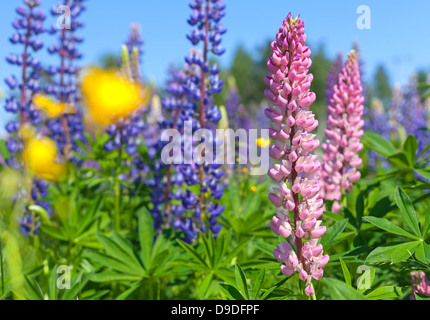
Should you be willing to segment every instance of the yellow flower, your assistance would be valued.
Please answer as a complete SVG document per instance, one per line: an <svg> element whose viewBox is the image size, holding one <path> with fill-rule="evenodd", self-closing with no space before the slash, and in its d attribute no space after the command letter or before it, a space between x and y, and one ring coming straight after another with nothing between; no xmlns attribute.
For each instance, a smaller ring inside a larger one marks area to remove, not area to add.
<svg viewBox="0 0 430 320"><path fill-rule="evenodd" d="M248 171L248 169L247 168L243 168L242 171L243 173L247 173Z"/></svg>
<svg viewBox="0 0 430 320"><path fill-rule="evenodd" d="M148 100L149 95L146 89L142 88L137 84L128 80L124 77L119 75L114 71L105 71L94 68L88 72L83 81L82 90L83 95L90 113L93 119L100 124L107 125L126 118L131 115L133 111L143 106Z"/></svg>
<svg viewBox="0 0 430 320"><path fill-rule="evenodd" d="M252 192L256 192L257 188L254 186L252 186L251 189Z"/></svg>
<svg viewBox="0 0 430 320"><path fill-rule="evenodd" d="M76 112L75 111L74 107L68 104L54 101L46 96L42 95L37 95L33 98L33 102L37 109L42 110L46 113L48 117L55 118L57 118L65 114L68 114Z"/></svg>
<svg viewBox="0 0 430 320"><path fill-rule="evenodd" d="M30 138L26 141L23 156L24 162L28 170L34 174L48 181L55 182L59 181L65 176L66 170L66 166L58 161L58 152L57 147L54 141L46 137L41 138Z"/></svg>
<svg viewBox="0 0 430 320"><path fill-rule="evenodd" d="M32 126L28 124L24 124L20 129L20 133L21 137L24 141L31 138L31 137L35 136L36 132L36 129Z"/></svg>
<svg viewBox="0 0 430 320"><path fill-rule="evenodd" d="M264 148L269 147L271 142L269 139L260 138L258 139L257 140L257 146Z"/></svg>

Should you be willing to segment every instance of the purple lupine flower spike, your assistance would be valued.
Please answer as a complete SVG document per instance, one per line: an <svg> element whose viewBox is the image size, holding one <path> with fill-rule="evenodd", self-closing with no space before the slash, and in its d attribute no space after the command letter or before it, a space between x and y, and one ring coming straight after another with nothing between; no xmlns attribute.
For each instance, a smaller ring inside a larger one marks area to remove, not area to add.
<svg viewBox="0 0 430 320"><path fill-rule="evenodd" d="M43 47L43 43L39 35L45 32L43 24L46 17L42 10L38 8L41 4L41 0L25 0L23 5L20 5L16 10L18 16L12 25L15 31L9 40L13 45L22 46L20 53L10 54L5 60L10 64L19 67L19 77L12 75L5 79L6 83L12 91L11 97L6 98L5 111L19 115L19 120L13 120L6 125L6 130L9 136L6 142L6 146L10 153L10 157L5 161L8 166L16 170L22 170L23 166L19 158L18 154L23 151L25 140L22 134L22 129L27 126L39 127L42 122L42 118L40 114L33 104L33 96L40 91L39 80L41 76L42 65L36 55ZM29 182L29 190L32 196L28 198L27 190L20 190L13 200L17 202L20 198L27 199L26 205L36 204L46 209L50 214L49 204L45 199L47 193L46 191L48 184L36 178ZM36 214L26 209L22 217L19 221L22 233L28 235L34 235L39 232L40 222Z"/></svg>
<svg viewBox="0 0 430 320"><path fill-rule="evenodd" d="M310 58L311 50L305 45L306 37L304 30L304 24L298 17L293 18L290 13L284 21L271 45L272 53L267 62L269 73L265 78L265 82L269 87L265 92L265 96L274 103L264 112L271 121L270 137L273 143L270 149L270 155L276 162L273 168L269 170L269 175L279 186L268 196L272 203L279 208L271 223L271 227L274 233L285 238L290 238L289 243L283 241L274 251L274 255L279 262L283 263L281 269L284 275L288 277L297 272L300 279L306 283L305 293L312 297L315 293L311 283L312 279L319 280L323 275L323 268L327 263L329 259L328 255L323 255L323 246L317 240L325 233L326 227L321 225L322 220L318 220L323 213L323 202L319 194L321 186L318 174L320 163L312 153L320 144L315 134L310 133L318 127L318 122L309 107L315 101L316 95L309 90L314 76L308 73L312 62Z"/></svg>
<svg viewBox="0 0 430 320"><path fill-rule="evenodd" d="M188 103L181 115L182 127L186 124L191 124L193 130L204 129L215 131L222 116L221 111L213 102L213 96L222 92L224 81L219 78L219 68L215 63L211 64L209 60L209 53L220 57L225 51L221 46L222 36L226 31L220 22L225 15L225 6L222 0L192 0L190 6L192 13L188 21L193 28L187 36L194 47L200 44L202 48L193 48L185 59L187 64L186 77L183 87ZM218 222L218 217L225 208L218 203L224 192L225 187L222 183L224 172L220 165L212 164L199 164L194 162L190 164L185 164L178 168L183 176L186 184L191 187L198 184L200 191L197 196L188 189L183 195L182 202L187 211L194 214L193 219L186 219L185 227L193 229L187 236L196 236L199 231L205 232L209 229L216 237L221 230L221 226ZM214 133L214 140L204 143L218 143ZM193 141L193 143L200 143L203 141ZM205 156L217 156L207 154Z"/></svg>
<svg viewBox="0 0 430 320"><path fill-rule="evenodd" d="M336 58L333 64L330 68L327 78L326 87L326 104L329 105L334 93L334 87L338 82L338 78L343 66L343 60L342 53L339 53Z"/></svg>
<svg viewBox="0 0 430 320"><path fill-rule="evenodd" d="M323 196L325 200L334 200L332 211L338 213L341 207L340 202L343 193L351 190L353 184L360 179L361 175L357 169L362 163L362 159L358 156L358 152L364 147L360 140L363 134L364 119L362 119L364 98L362 94L362 88L360 80L360 76L356 53L353 50L349 55L345 65L339 76L338 84L334 88L334 94L330 102L327 123L327 127L325 131L327 142L322 145L324 151L322 171L320 169L321 179L323 186Z"/></svg>
<svg viewBox="0 0 430 320"><path fill-rule="evenodd" d="M84 141L84 135L83 115L80 105L80 101L81 97L78 88L78 81L79 73L81 68L75 63L83 57L78 48L78 44L84 41L76 32L84 26L79 19L80 16L85 10L84 0L63 0L61 5L70 6L71 20L70 28L61 29L55 23L50 30L50 34L58 36L57 43L53 44L48 47L48 53L58 59L58 65L54 65L50 66L45 70L47 74L51 76L54 82L47 85L44 89L45 93L49 95L53 95L58 101L70 105L74 112L66 113L57 118L48 120L47 125L50 137L54 140L67 160L76 163L82 163L81 159L75 156L74 153L78 152L80 148L76 140ZM51 16L58 17L58 6L54 6L51 10Z"/></svg>

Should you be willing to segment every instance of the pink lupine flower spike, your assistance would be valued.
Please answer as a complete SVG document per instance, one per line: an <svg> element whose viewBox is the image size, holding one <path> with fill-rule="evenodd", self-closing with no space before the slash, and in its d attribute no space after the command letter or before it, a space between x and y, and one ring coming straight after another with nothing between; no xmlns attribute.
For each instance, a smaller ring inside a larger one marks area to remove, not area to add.
<svg viewBox="0 0 430 320"><path fill-rule="evenodd" d="M264 111L266 115L271 121L270 136L273 143L270 148L270 155L276 162L268 174L278 185L269 196L270 201L278 208L277 214L273 218L271 228L275 234L287 239L289 238L289 242L283 241L273 252L277 260L282 263L281 270L284 275L288 277L297 272L300 279L306 283L305 294L313 297L315 293L311 283L312 279L319 280L323 275L323 269L329 260L328 255L323 255L323 246L317 240L325 233L326 227L321 225L322 220L318 220L323 213L323 202L319 194L321 187L318 173L321 165L316 156L311 153L320 145L315 134L311 133L318 125L315 115L308 109L316 99L315 93L309 91L314 76L308 72L312 62L310 58L311 50L305 45L306 37L304 30L304 24L298 17L294 18L289 13L271 45L272 53L267 62L269 76L265 77L265 82L269 88L265 90L265 96L274 103Z"/></svg>
<svg viewBox="0 0 430 320"><path fill-rule="evenodd" d="M357 168L361 166L362 160L357 153L364 147L360 140L363 134L364 119L362 119L363 113L363 103L365 99L362 94L363 90L360 79L360 74L357 54L353 50L349 55L345 65L339 75L338 82L334 87L334 93L330 101L328 108L329 115L327 121L327 127L325 131L327 142L323 143L322 147L325 152L323 159L323 165L320 171L321 180L323 185L322 195L325 200L334 200L332 211L337 214L341 208L341 201L343 193L351 191L352 185L360 179L361 175Z"/></svg>

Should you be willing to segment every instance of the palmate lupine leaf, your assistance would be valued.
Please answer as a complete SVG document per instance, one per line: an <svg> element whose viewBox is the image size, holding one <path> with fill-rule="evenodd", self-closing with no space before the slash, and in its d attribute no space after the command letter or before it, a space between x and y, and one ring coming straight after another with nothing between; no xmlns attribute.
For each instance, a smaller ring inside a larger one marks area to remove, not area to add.
<svg viewBox="0 0 430 320"><path fill-rule="evenodd" d="M371 300L392 300L397 298L401 296L403 293L400 287L390 286L384 286L376 289L366 295L366 299L367 298Z"/></svg>
<svg viewBox="0 0 430 320"><path fill-rule="evenodd" d="M395 192L395 198L397 205L401 211L402 217L405 223L414 233L418 238L422 237L419 224L419 218L409 197L399 186Z"/></svg>
<svg viewBox="0 0 430 320"><path fill-rule="evenodd" d="M265 268L260 271L259 275L258 275L253 287L253 299L256 300L263 286L265 278L266 273L266 269Z"/></svg>
<svg viewBox="0 0 430 320"><path fill-rule="evenodd" d="M415 165L416 159L416 155L418 148L418 143L417 139L413 136L409 135L406 140L403 146L403 150L406 156L410 166L412 167Z"/></svg>
<svg viewBox="0 0 430 320"><path fill-rule="evenodd" d="M335 224L329 227L328 227L326 232L321 238L320 242L324 247L328 246L332 244L336 241L337 236L341 234L345 228L348 222L348 219L344 219L335 223Z"/></svg>
<svg viewBox="0 0 430 320"><path fill-rule="evenodd" d="M235 274L236 284L239 289L239 290L246 300L249 300L249 293L246 275L242 269L239 264L236 264L235 269Z"/></svg>
<svg viewBox="0 0 430 320"><path fill-rule="evenodd" d="M398 226L390 221L384 218L380 218L369 216L367 216L363 218L363 220L368 222L377 227L388 232L396 235L400 235L406 237L416 240L417 240L421 239L417 237Z"/></svg>
<svg viewBox="0 0 430 320"><path fill-rule="evenodd" d="M367 147L386 157L388 157L396 153L396 148L388 141L376 133L372 132L365 132L362 138L362 143Z"/></svg>
<svg viewBox="0 0 430 320"><path fill-rule="evenodd" d="M330 278L324 278L323 281L324 284L328 289L331 299L336 300L368 300L368 298L362 294L352 287L341 281L336 279Z"/></svg>
<svg viewBox="0 0 430 320"><path fill-rule="evenodd" d="M340 258L339 260L341 264L342 271L345 279L345 283L350 286L352 285L351 277L350 272L346 264L343 259Z"/></svg>
<svg viewBox="0 0 430 320"><path fill-rule="evenodd" d="M373 250L366 258L366 262L373 263L380 263L387 262L398 263L407 260L414 253L417 248L421 243L421 241L412 241L414 242L400 243L395 244L391 243L388 245L382 245Z"/></svg>
<svg viewBox="0 0 430 320"><path fill-rule="evenodd" d="M146 269L149 269L151 266L152 255L152 251L154 243L154 224L153 219L151 215L148 210L144 208L138 212L139 232L139 240L141 249L140 252L141 259Z"/></svg>

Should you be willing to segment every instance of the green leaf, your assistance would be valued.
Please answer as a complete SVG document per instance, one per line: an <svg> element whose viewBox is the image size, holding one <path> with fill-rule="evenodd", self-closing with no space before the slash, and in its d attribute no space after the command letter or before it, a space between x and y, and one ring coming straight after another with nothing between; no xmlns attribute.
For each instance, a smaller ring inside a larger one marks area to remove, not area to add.
<svg viewBox="0 0 430 320"><path fill-rule="evenodd" d="M404 261L410 257L414 253L416 248L418 247L421 242L419 241L413 241L415 242L410 242L393 245L383 245L373 250L367 257L366 262L373 263L378 263L391 261L392 263L396 263Z"/></svg>
<svg viewBox="0 0 430 320"><path fill-rule="evenodd" d="M232 299L233 300L245 300L244 298L236 288L228 284L219 284L222 292L228 297Z"/></svg>
<svg viewBox="0 0 430 320"><path fill-rule="evenodd" d="M356 214L357 228L359 231L361 224L362 218L364 215L364 211L365 207L364 202L363 192L360 192L360 193L357 198L356 203Z"/></svg>
<svg viewBox="0 0 430 320"><path fill-rule="evenodd" d="M402 214L403 219L406 224L414 233L417 237L421 238L421 234L419 224L419 218L412 204L408 195L398 186L395 192L395 199L398 206Z"/></svg>
<svg viewBox="0 0 430 320"><path fill-rule="evenodd" d="M142 284L139 282L127 290L123 292L118 296L114 299L120 301L126 300L135 292L140 288Z"/></svg>
<svg viewBox="0 0 430 320"><path fill-rule="evenodd" d="M426 265L428 264L427 261L425 249L425 246L424 248L425 243L423 241L418 247L415 252L415 255L416 259Z"/></svg>
<svg viewBox="0 0 430 320"><path fill-rule="evenodd" d="M235 274L236 284L239 289L240 293L247 299L245 300L249 300L249 295L247 281L246 276L239 264L236 264L235 269Z"/></svg>
<svg viewBox="0 0 430 320"><path fill-rule="evenodd" d="M416 158L416 155L418 147L418 142L416 138L414 136L410 135L409 135L406 140L403 146L403 149L406 156L408 160L409 164L411 168L414 166Z"/></svg>
<svg viewBox="0 0 430 320"><path fill-rule="evenodd" d="M240 213L240 209L241 201L238 199L241 199L238 184L236 179L230 179L230 184L228 190L228 197L230 201L229 202L232 208L231 207L231 212L235 214L239 214Z"/></svg>
<svg viewBox="0 0 430 320"><path fill-rule="evenodd" d="M134 276L138 276L143 277L144 275L141 270L136 270L135 267L131 266L124 262L111 257L111 256L95 251L87 251L86 256L92 260L106 267L111 268L120 272L126 273L130 274Z"/></svg>
<svg viewBox="0 0 430 320"><path fill-rule="evenodd" d="M374 268L370 268L364 265L362 265L357 268L357 274L361 274L357 279L357 291L362 294L369 289L370 289L375 279L376 273L376 269Z"/></svg>
<svg viewBox="0 0 430 320"><path fill-rule="evenodd" d="M31 300L42 300L44 299L44 295L36 279L32 278L31 279L25 275L24 274L25 284L25 290L27 297Z"/></svg>
<svg viewBox="0 0 430 320"><path fill-rule="evenodd" d="M213 251L213 242L208 241L208 239L205 234L201 234L201 238L206 257L209 258L210 263L212 270L214 267L215 261L215 257ZM213 237L210 233L209 237L212 237L213 240Z"/></svg>
<svg viewBox="0 0 430 320"><path fill-rule="evenodd" d="M122 263L122 264L126 265L140 274L145 273L139 261L136 257L130 244L117 234L113 234L110 238L98 233L97 237L99 241L103 246L109 256L116 259Z"/></svg>
<svg viewBox="0 0 430 320"><path fill-rule="evenodd" d="M399 235L410 238L415 240L419 240L419 238L415 236L403 229L388 220L384 218L380 218L368 216L367 216L362 219L381 229L393 234Z"/></svg>
<svg viewBox="0 0 430 320"><path fill-rule="evenodd" d="M385 287L380 287L367 294L366 297L371 300L391 300L396 298L402 295L403 294L401 288L392 286L383 286Z"/></svg>
<svg viewBox="0 0 430 320"><path fill-rule="evenodd" d="M363 136L362 139L363 144L367 146L369 148L386 157L388 157L393 154L397 152L394 146L388 141L376 133L366 131Z"/></svg>
<svg viewBox="0 0 430 320"><path fill-rule="evenodd" d="M350 286L352 285L351 276L349 270L346 265L342 258L339 259L340 261L343 273L345 279L345 283Z"/></svg>
<svg viewBox="0 0 430 320"><path fill-rule="evenodd" d="M258 210L261 206L261 198L255 195L251 195L246 201L244 205L243 214L244 218L245 218L250 214Z"/></svg>
<svg viewBox="0 0 430 320"><path fill-rule="evenodd" d="M0 153L6 161L10 159L10 153L6 145L6 141L2 139L0 141Z"/></svg>
<svg viewBox="0 0 430 320"><path fill-rule="evenodd" d="M46 225L42 224L41 227L42 232L46 234L55 239L56 239L64 241L68 241L68 237L65 235L63 233L60 229Z"/></svg>
<svg viewBox="0 0 430 320"><path fill-rule="evenodd" d="M151 267L152 252L154 244L154 227L152 215L148 211L145 207L138 212L139 234L139 243L140 241L142 263L143 263L146 270L150 269Z"/></svg>
<svg viewBox="0 0 430 320"><path fill-rule="evenodd" d="M195 249L188 244L181 240L177 240L178 244L186 251L198 262L205 268L209 270L210 270L210 268L206 261L201 257Z"/></svg>
<svg viewBox="0 0 430 320"><path fill-rule="evenodd" d="M428 301L430 300L430 296L427 296L423 294L415 292L414 294L417 301L418 300L423 300Z"/></svg>
<svg viewBox="0 0 430 320"><path fill-rule="evenodd" d="M200 284L197 292L199 300L205 300L209 294L210 292L211 284L212 286L213 274L211 273L207 275L206 276Z"/></svg>
<svg viewBox="0 0 430 320"><path fill-rule="evenodd" d="M282 286L289 278L284 278L273 286L264 292L265 293L261 296L260 300L264 300L268 299L268 298L272 292Z"/></svg>
<svg viewBox="0 0 430 320"><path fill-rule="evenodd" d="M369 214L371 216L379 217L383 217L388 213L396 208L396 206L391 204L393 203L392 202L388 196L387 196L378 201L371 210Z"/></svg>
<svg viewBox="0 0 430 320"><path fill-rule="evenodd" d="M214 244L215 243L214 255L215 255L214 267L217 268L220 263L225 256L229 243L230 237L226 234L222 232L221 233ZM247 244L249 240L251 240L249 237L246 242ZM242 245L240 244L237 246L239 247ZM233 255L236 256L236 255L237 254Z"/></svg>
<svg viewBox="0 0 430 320"><path fill-rule="evenodd" d="M400 152L396 153L387 157L387 159L396 165L405 169L410 169L411 167L409 163L408 157L406 156L404 152Z"/></svg>
<svg viewBox="0 0 430 320"><path fill-rule="evenodd" d="M264 252L271 256L273 256L273 247L267 243L262 242L258 241L254 241L252 244L259 249Z"/></svg>
<svg viewBox="0 0 430 320"><path fill-rule="evenodd" d="M109 283L121 281L127 281L127 282L131 281L136 282L134 281L139 281L142 279L140 276L132 275L125 273L119 273L115 271L107 270L91 275L89 280L99 283L100 282L105 282Z"/></svg>
<svg viewBox="0 0 430 320"><path fill-rule="evenodd" d="M54 265L52 268L49 281L49 300L53 301L57 300L58 296L57 287L57 276L58 278L57 271L57 265Z"/></svg>
<svg viewBox="0 0 430 320"><path fill-rule="evenodd" d="M265 268L261 270L254 284L253 291L253 299L256 301L263 285L265 277L266 270Z"/></svg>
<svg viewBox="0 0 430 320"><path fill-rule="evenodd" d="M367 297L357 291L357 290L343 282L339 280L331 278L323 278L323 282L328 289L330 296L333 300L367 300Z"/></svg>
<svg viewBox="0 0 430 320"><path fill-rule="evenodd" d="M335 224L329 227L328 227L326 232L321 238L320 242L324 247L329 245L335 242L338 235L342 233L346 226L348 222L348 219L344 219L335 223Z"/></svg>
<svg viewBox="0 0 430 320"><path fill-rule="evenodd" d="M424 247L425 255L428 260L430 260L430 245L426 243L423 244Z"/></svg>
<svg viewBox="0 0 430 320"><path fill-rule="evenodd" d="M430 179L430 172L423 169L415 169L413 170L422 176L427 179Z"/></svg>
<svg viewBox="0 0 430 320"><path fill-rule="evenodd" d="M429 190L430 188L430 183L419 183L419 184L408 187L406 188L405 186L405 189L412 189L425 190Z"/></svg>
<svg viewBox="0 0 430 320"><path fill-rule="evenodd" d="M423 238L426 239L430 234L430 206L429 206L425 215L425 219L424 224L422 228L423 232Z"/></svg>
<svg viewBox="0 0 430 320"><path fill-rule="evenodd" d="M86 285L89 279L90 275L84 275L80 274L73 279L71 286L71 288L65 292L61 299L62 300L74 300L78 299L81 292Z"/></svg>
<svg viewBox="0 0 430 320"><path fill-rule="evenodd" d="M418 156L417 159L421 159L423 155L427 154L426 153L430 148L430 144L426 146L421 152Z"/></svg>

